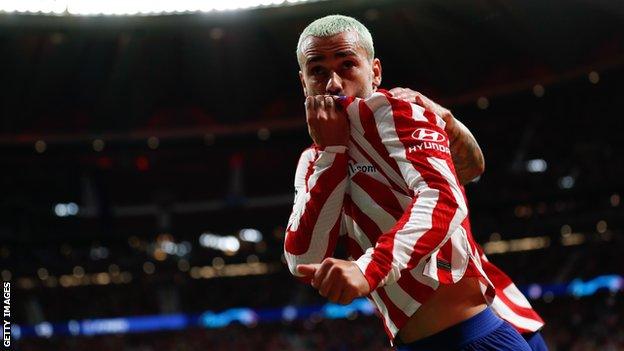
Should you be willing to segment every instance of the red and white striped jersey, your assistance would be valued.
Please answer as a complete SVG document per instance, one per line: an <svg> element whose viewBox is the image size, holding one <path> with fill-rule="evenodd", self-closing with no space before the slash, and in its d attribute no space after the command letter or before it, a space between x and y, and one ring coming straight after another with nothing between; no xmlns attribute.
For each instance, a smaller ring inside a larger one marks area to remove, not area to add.
<svg viewBox="0 0 624 351"><path fill-rule="evenodd" d="M540 330L545 324L543 320L532 307L527 299L508 276L501 270L488 260L480 247L478 247L481 257L482 266L488 277L495 287L495 295L491 305L496 313L511 324L521 333L528 333Z"/></svg>
<svg viewBox="0 0 624 351"><path fill-rule="evenodd" d="M513 282L505 299L495 297L496 281L503 284L501 292L509 286L505 280L491 281L484 269L491 266L499 272L490 262L482 263L482 253L472 237L464 191L456 176L442 119L418 106L393 98L386 91L378 91L366 100L349 98L342 102L348 113L350 124L350 140L348 146L311 147L303 152L298 164L295 179L295 200L285 237L285 255L290 271L296 276L301 276L296 270L297 264L318 263L333 254L339 236L345 235L348 253L364 274L372 290L369 297L377 307L388 335L392 340L408 319L432 294L440 284L452 284L465 276L480 277L486 299L497 310L499 303L515 302L521 307L527 306L516 297Z"/></svg>

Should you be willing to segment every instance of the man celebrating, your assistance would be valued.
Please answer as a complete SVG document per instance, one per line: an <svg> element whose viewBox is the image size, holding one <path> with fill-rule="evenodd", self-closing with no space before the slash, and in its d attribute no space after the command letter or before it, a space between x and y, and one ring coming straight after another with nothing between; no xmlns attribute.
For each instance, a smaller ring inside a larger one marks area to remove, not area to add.
<svg viewBox="0 0 624 351"><path fill-rule="evenodd" d="M389 92L378 90L382 71L380 59L375 58L372 39L367 29L355 19L343 16L328 16L312 22L301 34L297 49L301 80L306 100L306 119L314 145L302 153L295 176L296 196L286 235L285 255L292 274L308 280L329 300L345 304L360 296L368 296L377 306L389 337L411 350L530 350L529 346L512 326L498 317L487 304L496 308L497 293L501 291L486 274L479 249L471 236L466 200L460 180L466 181L481 173L482 169L465 166L466 154L475 158L482 157L476 143L466 128L454 119L444 120L432 111L396 98ZM345 235L350 261L331 258L339 235ZM503 300L523 307L525 300L508 293ZM543 324L535 313L536 323L524 321L528 331L537 331ZM421 106L429 103L419 96Z"/></svg>

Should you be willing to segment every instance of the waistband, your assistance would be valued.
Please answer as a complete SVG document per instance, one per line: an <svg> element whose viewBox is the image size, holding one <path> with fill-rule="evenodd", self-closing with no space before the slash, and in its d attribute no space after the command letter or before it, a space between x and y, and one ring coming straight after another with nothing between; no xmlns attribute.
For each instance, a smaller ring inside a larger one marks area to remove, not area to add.
<svg viewBox="0 0 624 351"><path fill-rule="evenodd" d="M399 339L398 346L412 351L438 349L443 350L458 349L473 341L482 337L496 330L503 322L488 306L485 310L468 319L428 337L407 344L401 343Z"/></svg>

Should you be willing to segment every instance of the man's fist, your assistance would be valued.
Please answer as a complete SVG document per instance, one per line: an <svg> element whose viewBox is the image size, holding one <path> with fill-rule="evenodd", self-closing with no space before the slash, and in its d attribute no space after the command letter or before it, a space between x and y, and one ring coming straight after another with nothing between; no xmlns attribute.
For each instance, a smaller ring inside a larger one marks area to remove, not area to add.
<svg viewBox="0 0 624 351"><path fill-rule="evenodd" d="M346 113L337 102L338 96L320 95L315 96L308 96L305 101L306 113L306 117L309 133L315 144L321 146L328 146L347 145L349 138L349 129L348 118Z"/></svg>
<svg viewBox="0 0 624 351"><path fill-rule="evenodd" d="M319 293L333 302L343 304L348 304L355 298L370 294L370 287L365 277L359 268L354 262L330 258L326 258L321 264L302 264L297 266L298 272L308 277L312 278L311 285L320 291Z"/></svg>
<svg viewBox="0 0 624 351"><path fill-rule="evenodd" d="M418 105L428 110L441 117L446 124L446 128L447 132L455 127L455 120L453 115L450 110L447 109L428 98L419 92L406 88L397 87L390 90L389 91L394 98L417 104Z"/></svg>

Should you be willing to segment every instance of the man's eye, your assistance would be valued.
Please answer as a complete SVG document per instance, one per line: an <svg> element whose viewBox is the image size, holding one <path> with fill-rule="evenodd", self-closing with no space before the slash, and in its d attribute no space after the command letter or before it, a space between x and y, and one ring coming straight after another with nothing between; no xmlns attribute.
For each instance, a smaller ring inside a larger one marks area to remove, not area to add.
<svg viewBox="0 0 624 351"><path fill-rule="evenodd" d="M343 63L343 67L347 69L349 69L355 66L355 63L352 61L346 61Z"/></svg>
<svg viewBox="0 0 624 351"><path fill-rule="evenodd" d="M322 75L324 72L325 71L323 67L319 66L315 66L317 67L314 67L310 70L311 74L316 75Z"/></svg>

